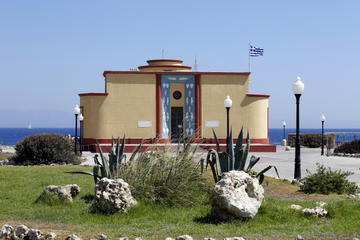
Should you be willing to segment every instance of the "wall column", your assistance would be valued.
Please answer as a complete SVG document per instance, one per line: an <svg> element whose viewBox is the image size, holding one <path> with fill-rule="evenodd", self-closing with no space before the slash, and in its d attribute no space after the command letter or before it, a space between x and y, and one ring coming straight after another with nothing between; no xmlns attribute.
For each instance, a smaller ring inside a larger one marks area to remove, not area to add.
<svg viewBox="0 0 360 240"><path fill-rule="evenodd" d="M201 137L200 122L200 75L198 74L196 75L195 76L195 138L199 138Z"/></svg>
<svg viewBox="0 0 360 240"><path fill-rule="evenodd" d="M161 138L161 76L160 74L156 74L156 138L159 139Z"/></svg>

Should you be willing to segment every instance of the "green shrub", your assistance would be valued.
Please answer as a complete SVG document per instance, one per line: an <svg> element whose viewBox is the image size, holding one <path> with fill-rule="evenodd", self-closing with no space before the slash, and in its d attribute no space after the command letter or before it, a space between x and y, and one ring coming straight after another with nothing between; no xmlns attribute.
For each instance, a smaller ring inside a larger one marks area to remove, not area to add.
<svg viewBox="0 0 360 240"><path fill-rule="evenodd" d="M356 193L359 189L356 183L347 181L347 177L353 174L352 172L339 170L331 170L331 167L327 168L321 164L317 163L317 169L316 173L312 174L307 170L306 171L310 174L300 181L304 184L300 186L300 190L306 193L314 193L327 194L331 193L344 194L352 194Z"/></svg>
<svg viewBox="0 0 360 240"><path fill-rule="evenodd" d="M63 136L59 134L36 134L24 138L23 140L17 143L15 147L16 155L12 159L16 164L23 165L34 165L47 164L57 163L78 164L79 162L78 158L74 155L72 143Z"/></svg>
<svg viewBox="0 0 360 240"><path fill-rule="evenodd" d="M130 185L133 196L137 199L163 204L171 206L178 205L192 205L197 202L204 201L208 201L211 188L209 181L204 178L201 173L199 164L195 164L194 157L195 151L191 151L189 142L188 144L180 145L174 150L166 147L163 149L152 149L149 151L139 153L137 158L130 160L125 164L121 164L119 168L119 176Z"/></svg>
<svg viewBox="0 0 360 240"><path fill-rule="evenodd" d="M360 153L360 140L355 140L351 142L347 142L342 144L336 148L335 147L334 153L347 153L351 154L356 153Z"/></svg>
<svg viewBox="0 0 360 240"><path fill-rule="evenodd" d="M322 135L320 134L300 134L300 145L305 147L312 148L316 148L321 147L322 143ZM289 134L289 146L294 147L295 147L295 141L296 135L294 134ZM325 135L324 137L324 144L326 144Z"/></svg>

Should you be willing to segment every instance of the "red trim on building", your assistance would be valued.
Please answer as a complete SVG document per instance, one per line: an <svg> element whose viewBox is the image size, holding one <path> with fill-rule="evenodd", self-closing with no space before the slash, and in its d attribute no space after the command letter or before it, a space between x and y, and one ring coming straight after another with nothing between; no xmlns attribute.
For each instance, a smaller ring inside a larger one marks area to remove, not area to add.
<svg viewBox="0 0 360 240"><path fill-rule="evenodd" d="M267 136L269 140L269 106L267 109Z"/></svg>
<svg viewBox="0 0 360 240"><path fill-rule="evenodd" d="M108 93L82 93L78 94L80 97L85 96L108 96Z"/></svg>
<svg viewBox="0 0 360 240"><path fill-rule="evenodd" d="M174 68L185 69L189 69L189 70L193 67L188 66L176 65L147 65L145 66L139 66L138 69L154 68Z"/></svg>
<svg viewBox="0 0 360 240"><path fill-rule="evenodd" d="M154 71L150 72L142 71L144 72L138 71L111 71L107 70L103 72L103 76L106 77L107 74L159 74L178 75L192 75L196 74L213 75L250 75L250 72L194 72L190 71L186 72L168 71ZM253 95L255 94L251 94L249 95ZM174 66L172 65L171 65L172 67Z"/></svg>
<svg viewBox="0 0 360 240"><path fill-rule="evenodd" d="M195 133L195 137L198 138L201 136L200 127L200 75L198 74L196 75L195 76L195 128L196 132Z"/></svg>
<svg viewBox="0 0 360 240"><path fill-rule="evenodd" d="M156 76L156 138L161 138L161 76L162 75L158 74Z"/></svg>
<svg viewBox="0 0 360 240"><path fill-rule="evenodd" d="M247 94L248 97L258 97L269 98L270 96L271 95L257 94Z"/></svg>
<svg viewBox="0 0 360 240"><path fill-rule="evenodd" d="M252 139L251 137L251 144L269 144L269 138L258 138ZM204 138L202 142L202 143L207 144L215 144L216 142L214 138ZM220 144L226 144L226 138L218 138L219 145ZM233 143L236 144L237 139L233 139ZM246 144L246 140L244 137L243 142L243 144Z"/></svg>
<svg viewBox="0 0 360 240"><path fill-rule="evenodd" d="M147 60L147 63L158 62L170 62L183 63L183 62L182 60L170 59L154 59L152 60Z"/></svg>

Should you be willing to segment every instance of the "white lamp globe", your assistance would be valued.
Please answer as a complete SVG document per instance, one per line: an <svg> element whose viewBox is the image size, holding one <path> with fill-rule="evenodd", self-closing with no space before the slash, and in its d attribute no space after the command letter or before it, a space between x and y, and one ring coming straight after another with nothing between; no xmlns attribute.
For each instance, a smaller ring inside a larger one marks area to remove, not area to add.
<svg viewBox="0 0 360 240"><path fill-rule="evenodd" d="M228 95L224 101L224 104L226 108L230 108L232 105L232 101Z"/></svg>
<svg viewBox="0 0 360 240"><path fill-rule="evenodd" d="M323 113L321 116L321 120L323 123L326 119Z"/></svg>
<svg viewBox="0 0 360 240"><path fill-rule="evenodd" d="M295 82L294 82L292 86L293 92L295 94L299 94L301 95L303 93L304 89L304 83L302 82L300 77L297 77Z"/></svg>
<svg viewBox="0 0 360 240"><path fill-rule="evenodd" d="M284 120L282 124L283 126L284 128L286 126L286 122Z"/></svg>
<svg viewBox="0 0 360 240"><path fill-rule="evenodd" d="M80 113L80 109L78 105L75 105L74 110L74 114L77 115Z"/></svg>
<svg viewBox="0 0 360 240"><path fill-rule="evenodd" d="M83 121L84 118L82 114L80 113L79 117L79 121Z"/></svg>

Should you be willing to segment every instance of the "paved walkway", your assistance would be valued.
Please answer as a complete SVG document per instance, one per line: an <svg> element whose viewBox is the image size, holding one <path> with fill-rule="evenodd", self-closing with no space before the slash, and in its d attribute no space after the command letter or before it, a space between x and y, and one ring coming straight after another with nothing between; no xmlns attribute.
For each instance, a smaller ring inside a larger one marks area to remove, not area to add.
<svg viewBox="0 0 360 240"><path fill-rule="evenodd" d="M321 156L321 152L320 148L313 149L309 148L301 148L301 176L304 177L309 174L306 171L307 168L313 174L316 170L316 163L322 164L333 169L340 169L346 171L351 171L355 173L349 177L349 180L356 182L360 187L360 158L356 158L332 156L331 157ZM270 165L274 165L277 167L280 177L292 180L294 176L294 169L295 149L291 147L290 151L285 151L285 148L281 146L277 146L277 152L273 153L263 152L250 152L249 157L253 155L261 157L259 162L255 165L254 170L259 171ZM93 159L94 153L87 152L83 152L83 156L88 160L81 165L93 165ZM195 159L206 158L207 151L199 151ZM265 174L269 176L276 177L275 171L272 169ZM132 154L127 154L127 160L131 155Z"/></svg>
<svg viewBox="0 0 360 240"><path fill-rule="evenodd" d="M331 167L333 169L340 169L346 171L350 171L354 172L354 175L349 176L348 180L355 182L360 186L360 158L343 157L333 156L328 157L326 156L321 156L321 149L319 148L311 149L313 148L301 148L301 176L304 177L308 175L306 168L313 174L316 170L316 163L320 163L327 167ZM291 147L290 151L285 151L285 148L281 146L277 146L277 153L248 153L262 158L260 160L255 166L253 170L260 171L269 165L274 165L277 167L279 174L281 178L285 178L290 180L294 178L295 149ZM275 177L276 175L274 170L269 170L266 175Z"/></svg>

